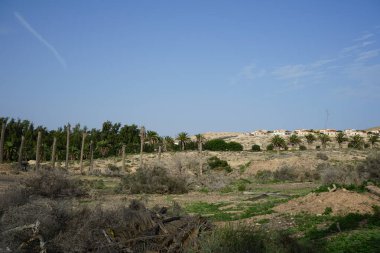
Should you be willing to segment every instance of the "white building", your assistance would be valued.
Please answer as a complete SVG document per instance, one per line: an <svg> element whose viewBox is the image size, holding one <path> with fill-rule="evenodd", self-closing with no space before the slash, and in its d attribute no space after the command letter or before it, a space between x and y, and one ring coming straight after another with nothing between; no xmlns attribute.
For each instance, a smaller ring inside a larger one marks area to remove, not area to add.
<svg viewBox="0 0 380 253"><path fill-rule="evenodd" d="M334 129L323 129L318 131L322 134L323 134L327 135L331 137L335 137L337 135L338 131Z"/></svg>
<svg viewBox="0 0 380 253"><path fill-rule="evenodd" d="M287 130L281 129L276 129L278 130L274 130L272 134L272 135L276 135L283 136L291 135L291 132Z"/></svg>
<svg viewBox="0 0 380 253"><path fill-rule="evenodd" d="M303 129L297 129L293 131L293 134L295 134L299 136L305 136L313 132L311 130Z"/></svg>
<svg viewBox="0 0 380 253"><path fill-rule="evenodd" d="M349 130L344 130L344 132L347 136L351 137L357 135L358 135L362 137L367 137L367 133L364 131L352 129L347 129Z"/></svg>
<svg viewBox="0 0 380 253"><path fill-rule="evenodd" d="M254 131L250 134L253 136L267 136L269 131L267 130L257 130L255 131Z"/></svg>

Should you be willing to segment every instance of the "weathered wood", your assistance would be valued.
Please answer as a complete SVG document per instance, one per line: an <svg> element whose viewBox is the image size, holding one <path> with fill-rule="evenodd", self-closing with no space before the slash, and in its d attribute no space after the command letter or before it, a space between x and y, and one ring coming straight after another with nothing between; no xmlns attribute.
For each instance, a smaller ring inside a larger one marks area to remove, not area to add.
<svg viewBox="0 0 380 253"><path fill-rule="evenodd" d="M80 160L80 171L82 175L83 173L83 161L84 147L86 135L87 135L86 132L83 132L82 137L81 149Z"/></svg>
<svg viewBox="0 0 380 253"><path fill-rule="evenodd" d="M125 150L126 146L124 143L122 146L122 171L125 172L126 165L125 162Z"/></svg>
<svg viewBox="0 0 380 253"><path fill-rule="evenodd" d="M56 145L57 139L55 136L53 139L52 151L51 162L51 167L54 168L55 168L56 156Z"/></svg>
<svg viewBox="0 0 380 253"><path fill-rule="evenodd" d="M38 131L37 141L36 152L36 169L38 170L40 166L41 158L40 154L41 142L41 138L42 134L41 131Z"/></svg>
<svg viewBox="0 0 380 253"><path fill-rule="evenodd" d="M21 138L21 143L19 148L18 157L18 162L20 169L22 166L23 150L25 138L23 135Z"/></svg>
<svg viewBox="0 0 380 253"><path fill-rule="evenodd" d="M143 151L145 136L145 128L143 125L140 130L140 139L141 143L140 148L140 167L144 166L143 165Z"/></svg>
<svg viewBox="0 0 380 253"><path fill-rule="evenodd" d="M6 122L3 122L1 131L0 144L0 163L3 163L3 160L4 146L5 133L6 127Z"/></svg>
<svg viewBox="0 0 380 253"><path fill-rule="evenodd" d="M93 142L91 139L90 144L90 166L89 171L92 172L93 168L93 161L94 163L93 156Z"/></svg>
<svg viewBox="0 0 380 253"><path fill-rule="evenodd" d="M66 128L67 134L66 150L66 154L65 167L67 171L68 169L69 157L69 153L70 137L70 124L68 124Z"/></svg>

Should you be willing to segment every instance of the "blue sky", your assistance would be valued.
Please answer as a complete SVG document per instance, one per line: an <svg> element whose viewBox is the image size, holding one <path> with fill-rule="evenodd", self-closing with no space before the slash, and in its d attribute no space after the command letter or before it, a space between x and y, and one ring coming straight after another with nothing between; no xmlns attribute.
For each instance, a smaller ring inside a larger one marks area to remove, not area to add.
<svg viewBox="0 0 380 253"><path fill-rule="evenodd" d="M164 135L174 135L181 131L193 133L212 131L251 131L255 129L298 128L323 128L326 124L326 109L329 113L327 127L340 129L351 128L362 129L380 125L380 1L305 0L301 1L225 1L219 0L179 1L12 1L2 0L0 4L0 115L30 120L52 129L69 122L78 122L89 127L100 127L105 120L127 124L143 125Z"/></svg>

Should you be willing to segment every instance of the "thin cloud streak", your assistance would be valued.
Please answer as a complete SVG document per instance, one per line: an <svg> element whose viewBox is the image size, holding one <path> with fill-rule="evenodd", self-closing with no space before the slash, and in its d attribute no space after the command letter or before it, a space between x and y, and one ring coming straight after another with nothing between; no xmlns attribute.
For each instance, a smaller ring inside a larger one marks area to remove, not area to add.
<svg viewBox="0 0 380 253"><path fill-rule="evenodd" d="M364 61L378 56L380 51L380 49L375 49L377 50L372 50L360 53L359 56L356 60L357 61Z"/></svg>
<svg viewBox="0 0 380 253"><path fill-rule="evenodd" d="M67 67L65 59L59 54L59 53L55 48L54 46L53 46L45 39L21 16L18 12L14 12L14 14L16 18L24 28L25 28L36 38L45 46L50 50L58 61L62 66L65 70Z"/></svg>

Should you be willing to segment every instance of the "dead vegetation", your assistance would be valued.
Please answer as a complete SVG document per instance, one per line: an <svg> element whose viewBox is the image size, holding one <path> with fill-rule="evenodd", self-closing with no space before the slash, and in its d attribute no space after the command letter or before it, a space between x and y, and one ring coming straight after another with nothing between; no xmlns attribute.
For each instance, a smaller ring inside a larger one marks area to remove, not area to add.
<svg viewBox="0 0 380 253"><path fill-rule="evenodd" d="M92 208L72 208L70 203L60 203L51 200L41 199L19 206L12 207L5 211L1 220L1 228L0 251L8 248L12 251L27 252L41 252L45 250L49 252L145 252L149 250L156 252L182 252L184 248L192 247L197 240L200 233L211 228L207 220L198 216L169 216L166 208L162 208L156 212L147 209L140 203L133 201L129 206L117 205L106 209L99 206Z"/></svg>
<svg viewBox="0 0 380 253"><path fill-rule="evenodd" d="M140 168L133 174L127 175L122 179L121 188L128 191L133 194L142 193L154 194L153 193L163 194L167 193L172 194L182 194L188 192L187 181L182 177L178 177L170 176L165 168L157 166L152 167L146 167Z"/></svg>

